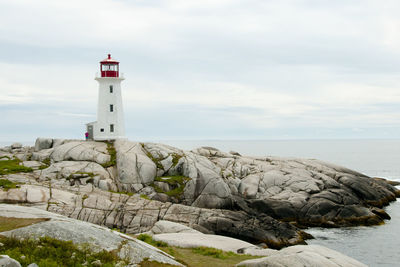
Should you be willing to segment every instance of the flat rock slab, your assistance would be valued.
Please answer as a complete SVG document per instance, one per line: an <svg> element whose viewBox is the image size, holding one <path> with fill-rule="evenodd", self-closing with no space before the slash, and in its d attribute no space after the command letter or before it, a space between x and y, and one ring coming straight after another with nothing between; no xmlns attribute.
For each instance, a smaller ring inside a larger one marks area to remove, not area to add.
<svg viewBox="0 0 400 267"><path fill-rule="evenodd" d="M171 246L175 246L184 248L205 247L210 247L227 251L231 251L237 253L239 249L251 247L255 247L253 244L237 239L232 238L224 236L204 234L200 233L168 233L164 234L158 234L153 236L153 239L157 241L162 241L167 243Z"/></svg>
<svg viewBox="0 0 400 267"><path fill-rule="evenodd" d="M270 256L262 258L243 261L235 266L242 267L305 267L303 266L312 267L366 267L368 266L352 258L338 252L319 245L297 245L283 249L276 253Z"/></svg>
<svg viewBox="0 0 400 267"><path fill-rule="evenodd" d="M174 222L163 220L159 220L161 221L157 221L153 227L149 232L149 233L153 235L157 234L176 233L193 233L202 234L202 233L189 227L185 225Z"/></svg>

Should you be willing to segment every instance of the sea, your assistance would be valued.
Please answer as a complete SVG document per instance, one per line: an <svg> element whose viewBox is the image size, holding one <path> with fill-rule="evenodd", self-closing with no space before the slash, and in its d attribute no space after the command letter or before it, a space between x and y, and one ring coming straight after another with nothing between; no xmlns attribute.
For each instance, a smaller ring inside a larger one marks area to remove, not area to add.
<svg viewBox="0 0 400 267"><path fill-rule="evenodd" d="M338 164L360 172L372 177L380 177L400 182L400 139L370 140L355 140L350 140L233 140L148 140L166 144L186 150L190 150L202 146L214 147L224 152L235 151L243 155L254 156L269 156L296 157L322 160ZM333 249L351 257L371 267L375 266L386 267L400 266L400 199L385 208L392 220L386 220L384 225L367 227L357 227L326 229L320 228L310 228L305 231L316 237L306 243L321 245ZM9 145L9 142L1 142L0 146ZM32 145L27 142L23 142L27 145Z"/></svg>

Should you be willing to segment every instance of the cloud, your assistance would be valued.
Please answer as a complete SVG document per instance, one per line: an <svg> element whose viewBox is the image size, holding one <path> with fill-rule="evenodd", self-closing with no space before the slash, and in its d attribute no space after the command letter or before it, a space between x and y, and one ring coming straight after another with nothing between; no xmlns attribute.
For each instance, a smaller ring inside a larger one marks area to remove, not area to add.
<svg viewBox="0 0 400 267"><path fill-rule="evenodd" d="M235 136L243 138L287 136L294 137L334 136L335 130L341 136L369 133L379 137L379 127L385 127L385 136L396 136L400 115L400 96L398 75L400 68L399 38L397 27L400 23L396 12L400 6L399 1L389 0L384 3L372 0L330 1L295 0L285 1L229 0L191 1L176 0L162 1L126 1L120 0L56 1L0 0L0 14L4 22L0 26L0 109L10 117L5 124L8 129L21 129L14 121L25 121L29 114L36 116L25 123L49 133L81 136L81 126L96 112L97 96L97 84L93 79L99 62L109 51L119 60L126 79L122 84L127 123L132 135L160 137L167 136L192 137ZM56 132L51 126L57 124L63 132ZM26 130L31 137L39 131Z"/></svg>

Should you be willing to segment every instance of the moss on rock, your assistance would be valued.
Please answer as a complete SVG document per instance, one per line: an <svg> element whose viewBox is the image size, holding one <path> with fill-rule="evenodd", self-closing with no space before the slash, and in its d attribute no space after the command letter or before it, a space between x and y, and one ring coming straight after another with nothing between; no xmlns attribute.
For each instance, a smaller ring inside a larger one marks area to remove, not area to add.
<svg viewBox="0 0 400 267"><path fill-rule="evenodd" d="M24 173L28 172L32 172L33 170L32 168L23 166L24 165L20 165L21 161L22 160L16 159L10 159L8 160L1 160L0 163L0 175L10 174L24 172Z"/></svg>

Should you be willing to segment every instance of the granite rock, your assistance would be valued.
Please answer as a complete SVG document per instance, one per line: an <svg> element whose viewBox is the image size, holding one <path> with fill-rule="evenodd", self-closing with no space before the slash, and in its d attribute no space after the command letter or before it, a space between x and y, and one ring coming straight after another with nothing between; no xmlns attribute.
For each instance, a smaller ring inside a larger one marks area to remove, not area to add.
<svg viewBox="0 0 400 267"><path fill-rule="evenodd" d="M92 250L97 251L105 250L110 251L117 251L120 257L130 261L130 264L137 264L146 258L160 262L178 266L183 266L174 260L173 257L156 248L153 247L141 241L118 232L113 231L103 227L89 223L69 218L33 208L12 205L0 204L0 212L4 217L23 218L29 217L32 218L39 216L47 218L49 220L9 231L0 233L5 236L11 236L19 238L24 238L48 236L60 240L71 241L76 244L90 244Z"/></svg>
<svg viewBox="0 0 400 267"><path fill-rule="evenodd" d="M323 267L366 267L366 265L356 260L331 249L317 245L310 245L306 246L302 245L297 245L289 248L285 248L269 256L257 259L243 261L235 266L242 267L302 267L306 266Z"/></svg>
<svg viewBox="0 0 400 267"><path fill-rule="evenodd" d="M3 267L21 267L21 264L17 261L15 259L11 258L7 255L0 255L0 266Z"/></svg>

